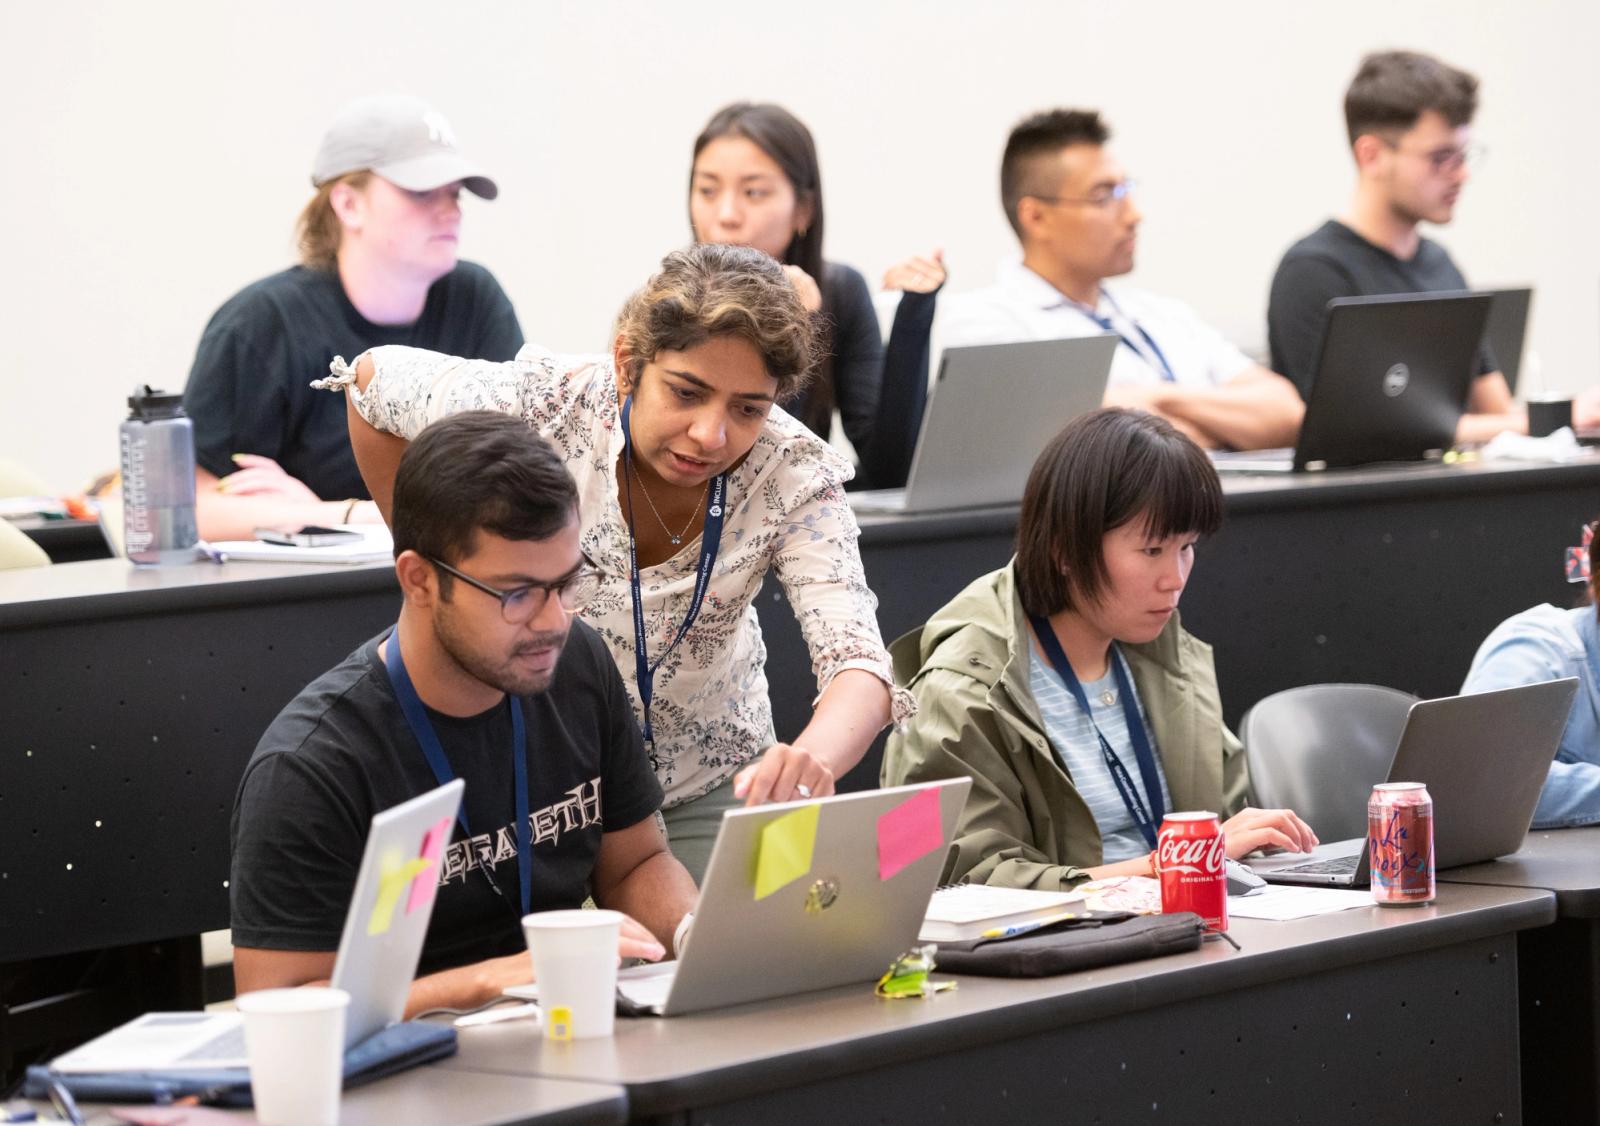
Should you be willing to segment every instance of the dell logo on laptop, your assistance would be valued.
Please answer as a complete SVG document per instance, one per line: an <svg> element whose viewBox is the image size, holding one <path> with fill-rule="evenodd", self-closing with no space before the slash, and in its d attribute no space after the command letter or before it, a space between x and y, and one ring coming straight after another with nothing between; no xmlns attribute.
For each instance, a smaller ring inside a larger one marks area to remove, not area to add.
<svg viewBox="0 0 1600 1126"><path fill-rule="evenodd" d="M1410 374L1407 365L1403 363L1395 363L1385 374L1382 385L1383 392L1387 396L1393 398L1402 394L1408 386Z"/></svg>

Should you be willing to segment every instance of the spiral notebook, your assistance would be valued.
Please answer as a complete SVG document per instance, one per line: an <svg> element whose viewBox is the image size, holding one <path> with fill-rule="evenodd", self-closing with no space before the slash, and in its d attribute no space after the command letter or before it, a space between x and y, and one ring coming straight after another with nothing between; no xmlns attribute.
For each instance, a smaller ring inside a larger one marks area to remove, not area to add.
<svg viewBox="0 0 1600 1126"><path fill-rule="evenodd" d="M938 889L931 898L918 938L922 942L960 942L979 938L988 930L1046 918L1084 900L1084 895L1076 891L1047 891L972 884L961 884Z"/></svg>

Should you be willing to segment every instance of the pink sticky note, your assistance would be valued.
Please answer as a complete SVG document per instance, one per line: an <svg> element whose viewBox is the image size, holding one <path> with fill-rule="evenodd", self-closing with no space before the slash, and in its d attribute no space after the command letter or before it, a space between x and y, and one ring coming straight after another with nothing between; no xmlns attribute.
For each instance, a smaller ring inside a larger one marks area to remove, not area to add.
<svg viewBox="0 0 1600 1126"><path fill-rule="evenodd" d="M448 841L453 823L453 818L444 818L426 832L418 858L428 863L412 880L405 910L407 914L427 905L433 900L438 882L439 859L445 845Z"/></svg>
<svg viewBox="0 0 1600 1126"><path fill-rule="evenodd" d="M939 789L925 789L878 817L878 859L880 880L886 881L906 867L944 844Z"/></svg>

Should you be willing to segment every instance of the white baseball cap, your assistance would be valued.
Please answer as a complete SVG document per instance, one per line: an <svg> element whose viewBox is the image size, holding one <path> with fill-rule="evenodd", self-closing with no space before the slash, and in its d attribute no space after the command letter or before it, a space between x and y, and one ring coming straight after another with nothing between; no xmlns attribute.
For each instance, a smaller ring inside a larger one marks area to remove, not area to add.
<svg viewBox="0 0 1600 1126"><path fill-rule="evenodd" d="M481 198L491 200L499 194L496 183L459 153L451 126L442 115L418 98L393 93L360 98L344 107L322 139L313 165L312 182L317 187L348 173L368 170L409 191L429 191L456 181Z"/></svg>

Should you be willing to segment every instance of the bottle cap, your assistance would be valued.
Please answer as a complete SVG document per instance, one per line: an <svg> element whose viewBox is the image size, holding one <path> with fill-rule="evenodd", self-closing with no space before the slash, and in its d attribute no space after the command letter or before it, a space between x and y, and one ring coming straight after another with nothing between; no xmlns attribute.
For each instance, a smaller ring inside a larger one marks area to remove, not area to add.
<svg viewBox="0 0 1600 1126"><path fill-rule="evenodd" d="M155 419L160 418L181 417L184 413L182 407L183 394L154 390L147 384L137 386L127 400L128 405L134 417Z"/></svg>

